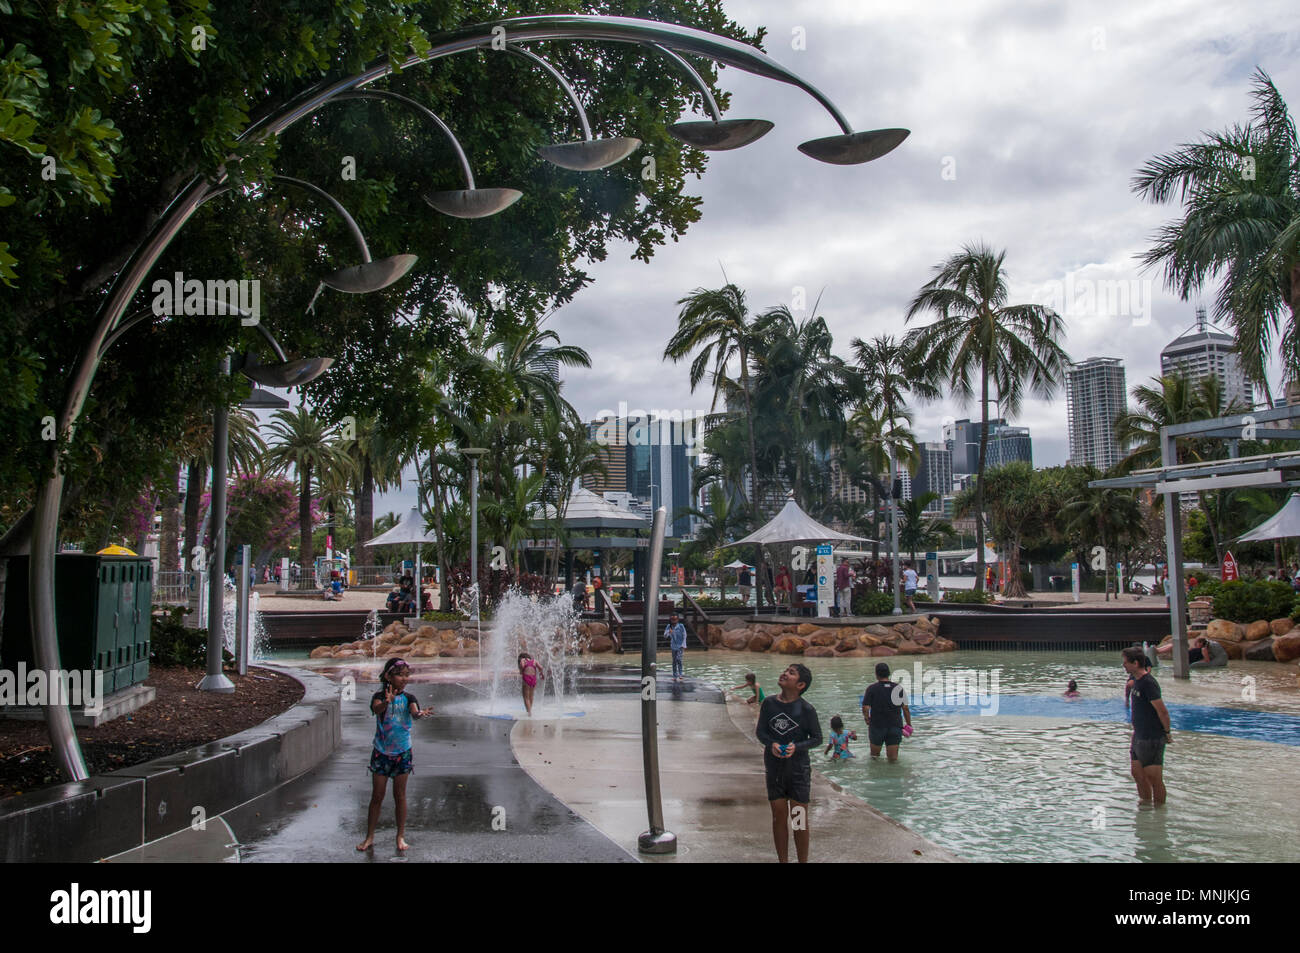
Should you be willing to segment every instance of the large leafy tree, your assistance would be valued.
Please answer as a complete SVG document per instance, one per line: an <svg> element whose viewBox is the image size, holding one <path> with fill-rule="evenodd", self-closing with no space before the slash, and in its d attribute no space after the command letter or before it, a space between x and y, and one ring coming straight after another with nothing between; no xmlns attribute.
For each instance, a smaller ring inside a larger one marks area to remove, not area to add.
<svg viewBox="0 0 1300 953"><path fill-rule="evenodd" d="M64 388L111 280L190 177L226 171L236 188L198 211L159 262L154 275L260 279L266 321L291 355L335 356L335 367L307 389L312 404L330 422L373 414L400 433L421 427L417 363L446 345L450 300L485 304L492 283L505 289L516 311L536 315L568 300L588 281L585 263L602 259L610 242L627 239L640 259L698 219L699 199L680 193L686 176L704 171L705 157L669 138L665 128L693 104L692 95L653 50L636 46L555 43L545 50L585 96L597 136L636 134L655 157L655 177L643 179L635 161L589 176L556 169L538 159L536 145L575 138L572 108L558 88L513 57L470 53L407 70L381 83L429 104L455 127L483 185L518 186L526 197L494 221L438 220L421 199L425 190L463 187L446 142L420 120L388 103L354 101L330 105L278 138L250 146L236 141L254 118L271 112L311 84L353 74L369 63L425 51L431 34L516 14L572 12L572 5L542 0L470 0L461 4L320 0L266 9L239 4L82 2L72 6L19 0L4 6L0 51L7 81L0 91L0 203L3 274L0 302L7 333L0 340L0 437L9 449L0 464L0 530L12 530L0 550L21 549L28 531L21 518L39 481L55 463L41 425L68 401ZM234 321L151 317L108 352L70 443L59 447L67 509L137 491L174 458L188 419L246 395L247 383L215 374L228 347L250 345ZM336 215L317 200L268 179L276 170L326 186L357 216L375 257L412 251L420 262L406 280L382 293L352 297L327 290L305 314L321 274L356 261L357 251ZM711 0L626 0L617 12L673 20L754 42ZM41 176L47 156L58 175ZM135 304L147 309L149 282ZM710 84L717 72L698 63Z"/></svg>
<svg viewBox="0 0 1300 953"><path fill-rule="evenodd" d="M976 591L982 591L984 571L985 466L987 454L990 384L1006 413L1016 415L1027 392L1045 398L1051 397L1069 359L1059 342L1065 330L1059 314L1039 304L1008 304L1007 275L1003 267L1005 252L995 252L984 244L971 244L936 268L934 277L919 292L908 307L907 321L928 311L936 316L934 323L910 331L906 342L926 380L934 386L944 381L961 401L980 400L982 426L975 487L977 566Z"/></svg>
<svg viewBox="0 0 1300 953"><path fill-rule="evenodd" d="M346 460L341 454L334 430L304 405L292 411L278 410L269 426L272 442L264 460L272 472L281 473L293 468L298 481L300 546L299 563L305 575L314 562L312 505L315 480L323 485L331 475L346 467Z"/></svg>
<svg viewBox="0 0 1300 953"><path fill-rule="evenodd" d="M1295 124L1272 79L1258 68L1251 84L1251 120L1149 160L1133 178L1133 191L1160 205L1177 201L1183 205L1183 217L1162 227L1152 247L1142 256L1145 265L1163 267L1166 285L1187 300L1209 282L1219 280L1215 303L1215 319L1231 323L1247 374L1267 388L1266 369L1276 339L1289 377L1300 380L1300 151Z"/></svg>

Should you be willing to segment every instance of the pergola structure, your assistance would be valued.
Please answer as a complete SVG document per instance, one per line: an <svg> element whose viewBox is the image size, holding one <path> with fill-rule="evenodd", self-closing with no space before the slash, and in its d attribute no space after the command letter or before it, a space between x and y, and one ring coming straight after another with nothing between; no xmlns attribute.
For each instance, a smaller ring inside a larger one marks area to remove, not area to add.
<svg viewBox="0 0 1300 953"><path fill-rule="evenodd" d="M573 491L560 518L562 531L585 530L590 532L634 530L633 537L599 536L569 537L564 545L565 587L570 590L573 585L573 551L588 549L596 553L614 549L633 549L637 596L643 591L646 567L645 561L650 545L650 537L642 537L640 530L651 530L652 521L638 514L622 508L590 490L580 487ZM539 507L533 525L540 528L554 525L555 517L554 506L544 505ZM542 540L527 548L548 550L554 545L551 541Z"/></svg>
<svg viewBox="0 0 1300 953"><path fill-rule="evenodd" d="M1300 440L1300 430L1289 423L1300 419L1300 405L1162 427L1160 438L1162 466L1135 471L1128 476L1090 481L1089 487L1133 488L1147 487L1164 496L1165 523L1168 578L1166 585L1174 644L1173 661L1175 678L1188 678L1189 672L1181 527L1181 493L1250 486L1271 487L1300 487L1300 451L1288 451L1245 457L1236 456L1240 440ZM1221 439L1228 441L1229 457L1222 460L1178 464L1176 444L1179 438Z"/></svg>

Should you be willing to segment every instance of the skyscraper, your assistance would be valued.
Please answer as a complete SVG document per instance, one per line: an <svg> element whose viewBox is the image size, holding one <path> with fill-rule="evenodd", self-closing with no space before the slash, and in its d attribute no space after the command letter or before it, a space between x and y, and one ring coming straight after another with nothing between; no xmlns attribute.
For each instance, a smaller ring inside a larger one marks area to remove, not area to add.
<svg viewBox="0 0 1300 953"><path fill-rule="evenodd" d="M944 442L951 454L951 473L956 474L967 474L974 473L978 470L979 447L983 426L982 421L972 421L967 418L943 426ZM1008 426L1004 417L989 420L990 439L998 428ZM991 466L988 460L986 448L986 469Z"/></svg>
<svg viewBox="0 0 1300 953"><path fill-rule="evenodd" d="M589 426L592 437L600 446L601 456L607 470L606 476L585 477L582 485L597 492L620 492L629 494L636 504L652 513L655 507L666 506L669 536L683 536L690 532L691 518L677 513L692 506L691 475L698 458L687 453L686 430L681 422L662 418L638 417L610 417L591 422Z"/></svg>
<svg viewBox="0 0 1300 953"><path fill-rule="evenodd" d="M1213 375L1219 379L1223 401L1220 411L1235 400L1249 410L1254 407L1253 388L1247 379L1235 350L1235 341L1232 336L1214 328L1208 321L1204 307L1197 307L1196 312L1196 323L1168 344L1161 352L1161 376L1180 373L1194 380Z"/></svg>
<svg viewBox="0 0 1300 953"><path fill-rule="evenodd" d="M588 424L589 436L598 446L598 454L605 468L605 473L585 476L580 480L583 487L598 493L611 492L628 492L627 418L609 417L593 421Z"/></svg>
<svg viewBox="0 0 1300 953"><path fill-rule="evenodd" d="M1032 442L1029 429L1025 427L1016 427L1005 425L995 427L991 425L986 451L986 469L991 469L1016 461L1023 461L1032 465Z"/></svg>
<svg viewBox="0 0 1300 953"><path fill-rule="evenodd" d="M1066 385L1070 463L1077 466L1090 465L1104 472L1113 466L1124 456L1115 436L1114 423L1117 417L1127 410L1125 372L1122 360L1117 358L1093 357L1067 366Z"/></svg>
<svg viewBox="0 0 1300 953"><path fill-rule="evenodd" d="M927 442L920 445L920 465L915 479L912 483L912 492L918 496L927 492L935 493L938 498L926 506L926 512L942 512L942 497L951 493L952 481L952 454L944 442Z"/></svg>

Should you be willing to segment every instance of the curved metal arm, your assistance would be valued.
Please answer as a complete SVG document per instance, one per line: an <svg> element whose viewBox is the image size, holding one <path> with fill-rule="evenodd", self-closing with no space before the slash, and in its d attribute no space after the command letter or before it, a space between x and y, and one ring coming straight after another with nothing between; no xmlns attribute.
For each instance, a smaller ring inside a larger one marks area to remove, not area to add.
<svg viewBox="0 0 1300 953"><path fill-rule="evenodd" d="M120 322L118 326L105 340L98 352L101 360L117 341L129 331L144 320L155 316L151 309L136 314ZM287 362L288 358L278 342L267 328L259 321L254 327L264 336L281 362ZM244 317L252 317L252 313L238 305L206 299L209 305L221 305L227 312Z"/></svg>
<svg viewBox="0 0 1300 953"><path fill-rule="evenodd" d="M662 54L678 65L685 72L694 84L702 93L707 111L715 122L721 121L721 115L717 104L707 84L689 62L673 51L659 44L648 44L651 48Z"/></svg>
<svg viewBox="0 0 1300 953"><path fill-rule="evenodd" d="M332 101L352 99L373 99L394 101L412 108L431 121L441 130L448 140L460 165L469 190L475 190L476 186L468 158L457 138L447 123L428 107L414 99L388 90L357 89L343 92L334 97Z"/></svg>
<svg viewBox="0 0 1300 953"><path fill-rule="evenodd" d="M339 201L322 188L304 180L288 176L278 174L271 177L273 181L282 182L295 185L308 191L323 199L342 216L360 251L363 262L371 262L371 257L364 236L355 220Z"/></svg>
<svg viewBox="0 0 1300 953"><path fill-rule="evenodd" d="M539 55L527 49L518 46L509 42L505 47L506 51L534 62L538 64L558 82L571 101L577 111L583 134L584 139L588 141L592 139L591 130L585 110L575 91L571 85L558 69Z"/></svg>

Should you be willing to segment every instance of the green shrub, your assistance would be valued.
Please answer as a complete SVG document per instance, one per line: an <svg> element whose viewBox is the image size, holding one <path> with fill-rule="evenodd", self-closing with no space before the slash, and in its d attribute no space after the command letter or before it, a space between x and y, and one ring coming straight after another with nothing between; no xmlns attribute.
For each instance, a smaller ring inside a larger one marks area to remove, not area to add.
<svg viewBox="0 0 1300 953"><path fill-rule="evenodd" d="M913 596L913 601L917 603L923 602L928 603L933 602L933 601L927 592L918 589Z"/></svg>
<svg viewBox="0 0 1300 953"><path fill-rule="evenodd" d="M723 600L716 596L702 595L694 597L695 602L702 608L742 608L748 604L737 597L729 597Z"/></svg>
<svg viewBox="0 0 1300 953"><path fill-rule="evenodd" d="M1296 596L1291 586L1286 583L1270 580L1232 581L1219 583L1214 590L1214 617L1240 623L1247 623L1259 620L1270 620L1293 614L1296 610Z"/></svg>
<svg viewBox="0 0 1300 953"><path fill-rule="evenodd" d="M988 604L994 602L992 593L964 590L944 590L944 602L958 604Z"/></svg>
<svg viewBox="0 0 1300 953"><path fill-rule="evenodd" d="M204 667L206 663L208 629L186 627L183 620L189 609L183 606L156 606L151 623L150 646L150 664L160 667ZM223 657L230 658L230 653L223 651ZM163 615L156 614L160 610L165 610Z"/></svg>
<svg viewBox="0 0 1300 953"><path fill-rule="evenodd" d="M869 616L889 615L893 612L894 606L893 596L888 592L872 591L867 590L856 593L852 602L852 611L854 615Z"/></svg>

